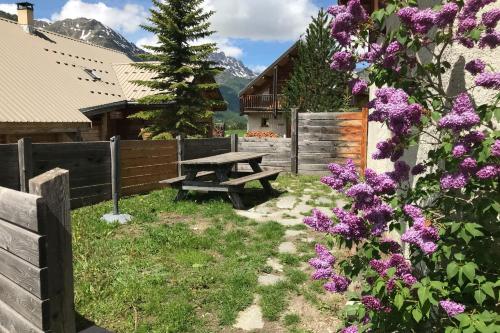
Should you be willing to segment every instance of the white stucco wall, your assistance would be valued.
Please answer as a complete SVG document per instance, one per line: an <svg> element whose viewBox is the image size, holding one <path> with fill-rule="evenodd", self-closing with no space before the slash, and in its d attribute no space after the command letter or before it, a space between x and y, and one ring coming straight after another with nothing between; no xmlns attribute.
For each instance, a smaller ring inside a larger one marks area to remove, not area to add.
<svg viewBox="0 0 500 333"><path fill-rule="evenodd" d="M443 77L444 88L450 96L454 96L473 85L474 77L464 70L465 63L475 59L481 59L493 67L486 70L497 72L500 70L500 49L469 49L455 43L445 54L444 60L448 61L452 67ZM370 157L376 149L376 144L390 137L390 131L379 123L369 122L368 147L368 167L373 169L379 172L392 171L394 165L388 160L374 160ZM425 143L431 141L429 138L422 137L421 142L417 147L413 147L407 152L403 158L408 164L413 165L427 158L427 154L430 149L430 145ZM480 105L492 100L497 91L480 88L476 88L473 94L476 104ZM484 10L487 11L493 8L500 8L500 2L497 2L486 7ZM373 87L370 92L370 98L373 99L377 87ZM428 0L421 2L422 6L431 2ZM419 55L424 58L426 54L423 53ZM478 17L483 14L479 13Z"/></svg>
<svg viewBox="0 0 500 333"><path fill-rule="evenodd" d="M249 113L248 118L247 131L271 131L275 133L281 137L285 136L287 132L287 117L280 113L275 119L272 113L266 112L267 113L261 112L257 113ZM269 127L261 127L263 117L268 120Z"/></svg>

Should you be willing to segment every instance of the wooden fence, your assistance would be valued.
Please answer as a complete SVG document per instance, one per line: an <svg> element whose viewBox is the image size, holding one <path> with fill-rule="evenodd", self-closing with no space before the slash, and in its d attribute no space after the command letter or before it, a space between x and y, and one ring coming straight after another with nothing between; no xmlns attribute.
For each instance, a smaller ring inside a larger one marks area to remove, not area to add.
<svg viewBox="0 0 500 333"><path fill-rule="evenodd" d="M367 140L368 130L367 126L368 114L368 110L366 108L361 112L337 113L299 113L297 117L296 131L297 135L297 172L304 174L316 174L323 175L328 173L327 163L343 163L348 159L352 159L357 166L364 170L366 168Z"/></svg>
<svg viewBox="0 0 500 333"><path fill-rule="evenodd" d="M0 331L9 333L26 332L41 333L39 332L74 333L75 327L71 235L69 185L69 174L66 170L55 169L31 180L29 184L30 194L0 187Z"/></svg>
<svg viewBox="0 0 500 333"><path fill-rule="evenodd" d="M270 155L264 156L261 166L267 169L278 169L290 172L291 170L291 138L238 138L238 151L245 152L265 153ZM248 165L241 165L237 168L242 171L251 170Z"/></svg>

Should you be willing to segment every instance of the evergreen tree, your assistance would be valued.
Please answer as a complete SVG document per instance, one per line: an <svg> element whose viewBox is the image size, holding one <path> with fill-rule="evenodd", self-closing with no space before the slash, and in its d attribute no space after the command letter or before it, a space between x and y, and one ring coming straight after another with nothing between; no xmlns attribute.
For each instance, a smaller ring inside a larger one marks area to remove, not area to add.
<svg viewBox="0 0 500 333"><path fill-rule="evenodd" d="M345 74L331 70L330 65L331 55L341 49L341 46L336 43L330 36L330 20L327 13L322 9L312 21L306 32L305 38L299 41L298 54L292 75L284 89L285 103L285 108L289 110L293 107L297 107L302 112L327 112L338 111L348 107L350 99L348 94L348 80Z"/></svg>
<svg viewBox="0 0 500 333"><path fill-rule="evenodd" d="M216 50L216 45L212 43L198 44L199 40L211 36L214 32L210 30L209 19L214 12L206 12L202 6L203 0L152 0L154 7L150 9L151 15L148 24L141 26L146 30L155 34L159 41L158 45L145 46L151 53L140 56L145 62L135 64L136 67L156 73L155 79L148 81L133 81L139 85L159 91L158 93L141 99L140 103L151 104L168 104L169 106L160 110L140 112L133 117L148 120L149 126L144 130L153 140L181 134L190 135L201 135L206 134L207 128L206 124L211 121L213 114L211 110L221 104L213 92L219 87L212 78L222 70L213 62L208 60L208 56Z"/></svg>

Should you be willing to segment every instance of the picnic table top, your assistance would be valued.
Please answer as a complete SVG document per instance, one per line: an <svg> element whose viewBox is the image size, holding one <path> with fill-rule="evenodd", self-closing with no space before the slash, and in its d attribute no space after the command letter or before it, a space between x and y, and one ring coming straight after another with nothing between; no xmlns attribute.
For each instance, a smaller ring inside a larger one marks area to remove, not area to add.
<svg viewBox="0 0 500 333"><path fill-rule="evenodd" d="M178 162L179 164L186 165L218 165L231 164L250 161L261 158L269 154L264 153L239 152L238 152L232 152L198 159L187 160Z"/></svg>

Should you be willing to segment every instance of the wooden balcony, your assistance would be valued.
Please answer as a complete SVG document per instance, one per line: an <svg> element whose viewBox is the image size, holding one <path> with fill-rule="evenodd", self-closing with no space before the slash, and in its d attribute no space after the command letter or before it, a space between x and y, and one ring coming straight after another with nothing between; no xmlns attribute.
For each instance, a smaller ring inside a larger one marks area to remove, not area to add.
<svg viewBox="0 0 500 333"><path fill-rule="evenodd" d="M240 108L242 112L263 111L274 112L282 109L283 104L284 96L280 94L276 95L268 94L261 94L259 95L245 95L240 97Z"/></svg>

